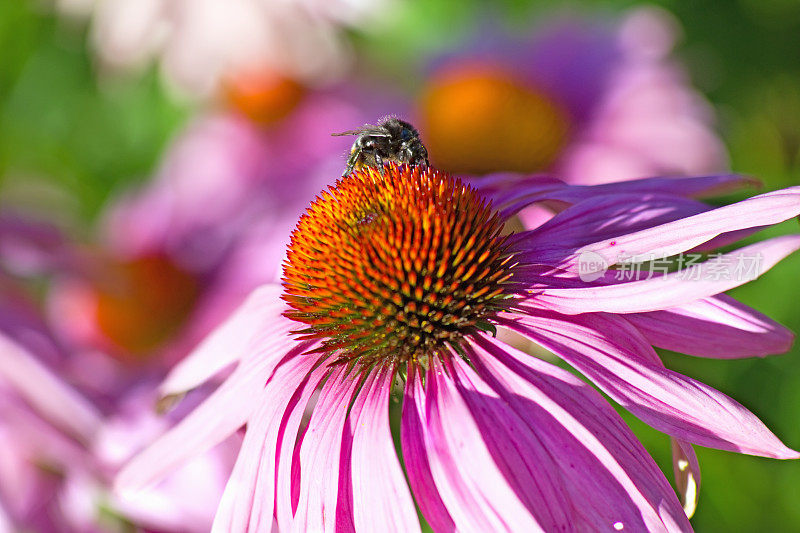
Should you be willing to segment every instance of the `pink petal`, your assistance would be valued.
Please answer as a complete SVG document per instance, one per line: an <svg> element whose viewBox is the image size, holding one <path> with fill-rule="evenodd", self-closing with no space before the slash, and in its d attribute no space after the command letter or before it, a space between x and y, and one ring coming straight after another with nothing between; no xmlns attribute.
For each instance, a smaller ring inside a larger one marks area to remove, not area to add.
<svg viewBox="0 0 800 533"><path fill-rule="evenodd" d="M300 446L299 457L301 467L299 499L294 519L293 528L301 531L332 532L342 525L338 520L337 505L339 497L342 468L341 462L343 437L348 409L360 380L345 377L344 367L332 373L323 386L319 398Z"/></svg>
<svg viewBox="0 0 800 533"><path fill-rule="evenodd" d="M422 433L431 473L441 499L449 512L457 530L476 531L530 531L556 527L567 528L568 522L559 503L564 498L556 498L553 492L545 490L543 494L548 496L537 502L532 502L531 493L545 488L552 471L545 468L536 470L536 465L519 461L521 450L506 459L505 463L491 451L484 439L491 436L485 435L473 412L458 390L454 377L447 376L442 369L434 366L426 372L427 385L424 395L419 387L413 396L407 396L405 401L414 401L421 426L410 430ZM515 463L521 470L520 477L530 481L529 493L518 496L506 476L510 476L509 466ZM507 428L512 420L499 421L499 427ZM531 471L543 474L544 481L532 476ZM465 368L450 370L461 375ZM527 505L535 506L536 517ZM514 439L510 439L507 448L513 447Z"/></svg>
<svg viewBox="0 0 800 533"><path fill-rule="evenodd" d="M257 346L263 353L273 348L278 352L286 353L288 333L294 323L280 316L285 306L280 299L282 287L276 284L269 284L254 290L244 303L222 324L214 331L189 355L175 366L164 381L160 388L163 395L181 394L198 386L229 365L239 361Z"/></svg>
<svg viewBox="0 0 800 533"><path fill-rule="evenodd" d="M0 379L8 384L42 415L83 442L89 442L101 425L101 415L88 400L83 397L37 360L35 356L12 339L0 333Z"/></svg>
<svg viewBox="0 0 800 533"><path fill-rule="evenodd" d="M380 531L404 533L421 530L413 500L396 452L390 428L389 413L389 400L393 379L393 374L387 371L377 376L368 378L350 412L349 419L353 445L350 460L352 468L352 490L354 527L356 531Z"/></svg>
<svg viewBox="0 0 800 533"><path fill-rule="evenodd" d="M684 510L688 518L692 517L697 507L701 479L698 459L691 444L680 439L671 438L673 469L676 488L680 497Z"/></svg>
<svg viewBox="0 0 800 533"><path fill-rule="evenodd" d="M545 530L557 529L570 522L571 503L550 452L535 432L525 431L525 423L521 415L512 408L461 359L454 359L453 364L455 368L453 383L473 417L484 442L498 468L517 496Z"/></svg>
<svg viewBox="0 0 800 533"><path fill-rule="evenodd" d="M131 459L120 471L115 481L115 490L126 491L141 489L163 477L188 459L209 449L223 440L245 424L257 406L253 400L259 396L280 360L272 354L266 357L257 352L243 360L233 373L199 406L176 425ZM308 348L309 344L296 344L295 348L289 351L285 358L296 357Z"/></svg>
<svg viewBox="0 0 800 533"><path fill-rule="evenodd" d="M275 484L277 443L280 436L281 421L292 412L297 411L302 415L304 402L299 409L290 408L293 399L304 391L307 399L316 387L322 375L309 376L316 361L313 357L299 356L278 367L261 393L255 400L259 406L250 419L243 443L233 471L225 490L214 523L214 531L224 532L233 531L270 531L272 527L274 506L276 495ZM300 421L298 416L295 432Z"/></svg>
<svg viewBox="0 0 800 533"><path fill-rule="evenodd" d="M424 405L424 391L420 379L415 372L409 372L407 379L401 417L401 438L403 453L403 457L410 485L423 515L434 531L441 532L455 532L455 525L452 518L440 496L434 480L427 454L428 453L422 419L425 420L424 408L421 413L417 406Z"/></svg>
<svg viewBox="0 0 800 533"><path fill-rule="evenodd" d="M566 316L545 312L506 322L508 326L555 353L590 379L614 400L654 428L681 439L704 446L775 458L799 458L800 454L786 447L755 415L731 398L705 384L661 366L655 353L638 331L620 317L602 314Z"/></svg>
<svg viewBox="0 0 800 533"><path fill-rule="evenodd" d="M786 256L800 248L800 235L787 235L754 244L709 260L695 266L691 272L687 269L647 279L602 286L590 286L571 288L546 288L539 290L528 300L531 304L567 314L575 314L595 312L636 313L655 311L676 307L718 294L743 284L764 273ZM736 265L741 263L749 267L737 276ZM754 272L748 271L754 263L757 267Z"/></svg>
<svg viewBox="0 0 800 533"><path fill-rule="evenodd" d="M590 244L676 220L709 210L709 206L698 201L675 196L630 194L617 194L594 197L578 203L559 213L546 223L531 231L515 235L514 240L517 244L518 249L531 251L522 253L520 259L542 263L552 263L558 265L563 259L573 257L576 251Z"/></svg>
<svg viewBox="0 0 800 533"><path fill-rule="evenodd" d="M721 294L665 310L646 313L629 314L625 316L645 337L648 342L658 347L682 353L704 357L733 358L761 356L784 353L790 349L795 335L788 329L764 315L726 295Z"/></svg>
<svg viewBox="0 0 800 533"><path fill-rule="evenodd" d="M747 187L760 186L758 180L748 176L737 174L719 174L714 175L691 177L653 177L582 187L571 187L577 191L569 195L582 198L587 198L601 194L642 193L667 194L688 197L709 197L731 192Z"/></svg>
<svg viewBox="0 0 800 533"><path fill-rule="evenodd" d="M82 443L65 433L57 426L34 411L26 401L14 396L9 397L4 389L0 396L0 441L4 441L0 447L5 453L22 461L32 468L39 468L29 461L36 461L42 464L51 464L59 468L79 470L93 468L96 464L93 457L87 452L86 442ZM12 475L12 480L20 481L17 475ZM0 479L4 468L0 463Z"/></svg>
<svg viewBox="0 0 800 533"><path fill-rule="evenodd" d="M479 374L521 417L523 426L536 433L558 462L558 468L574 505L572 522L578 529L597 530L611 530L614 524L622 524L625 530L687 530L691 529L671 488L657 466L624 422L603 398L584 382L567 372L491 338L479 337L471 350L471 358Z"/></svg>
<svg viewBox="0 0 800 533"><path fill-rule="evenodd" d="M10 533L15 531L9 514L4 508L2 500L0 500L0 533Z"/></svg>
<svg viewBox="0 0 800 533"><path fill-rule="evenodd" d="M80 272L80 262L75 249L70 248L64 234L54 225L24 216L6 212L0 215L0 257L6 269L22 276L39 275L57 270L62 271Z"/></svg>
<svg viewBox="0 0 800 533"><path fill-rule="evenodd" d="M737 203L725 206L692 216L632 233L603 240L586 246L576 251L575 258L579 257L582 252L591 251L603 257L609 265L638 258L649 259L667 257L689 250L723 233L778 223L800 214L800 187L792 187L749 198Z"/></svg>
<svg viewBox="0 0 800 533"><path fill-rule="evenodd" d="M313 399L322 380L330 374L330 369L323 363L317 362L313 374L309 377L307 382L295 392L288 404L278 430L275 454L277 465L272 479L263 479L265 483L272 482L275 486L275 498L274 507L278 530L291 530L294 513L297 503L300 481L299 452L307 426L299 436L302 421L308 419L308 410L313 407Z"/></svg>
<svg viewBox="0 0 800 533"><path fill-rule="evenodd" d="M668 178L656 177L590 186L582 185L568 186L553 179L536 176L525 178L500 176L494 179L488 187L484 188L478 185L493 200L495 205L505 217L510 217L525 207L537 202L557 202L567 204L574 204L588 199L606 195L625 194L661 194L688 197L711 196L759 183L745 176L728 174L688 178Z"/></svg>

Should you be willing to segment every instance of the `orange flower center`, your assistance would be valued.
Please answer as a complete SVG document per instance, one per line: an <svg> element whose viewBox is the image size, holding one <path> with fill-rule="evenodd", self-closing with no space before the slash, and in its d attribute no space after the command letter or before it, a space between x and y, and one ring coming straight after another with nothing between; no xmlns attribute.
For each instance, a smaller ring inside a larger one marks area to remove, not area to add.
<svg viewBox="0 0 800 533"><path fill-rule="evenodd" d="M535 88L517 79L510 73L495 67L484 65L467 65L446 71L431 81L421 98L422 127L433 164L450 172L458 173L481 174L500 171L529 172L543 170L553 163L560 154L567 140L569 127L569 118L559 105Z"/></svg>
<svg viewBox="0 0 800 533"><path fill-rule="evenodd" d="M96 287L94 293L97 326L109 342L130 356L140 357L157 348L170 338L184 322L197 298L199 286L195 277L180 268L163 255L148 255L114 265L109 271L109 277Z"/></svg>
<svg viewBox="0 0 800 533"><path fill-rule="evenodd" d="M457 179L429 167L390 164L380 169L369 167L356 170L322 193L301 217L293 234L284 271L284 299L289 305L288 317L309 326L296 332L304 339L322 339L321 351L351 365L400 364L412 361L427 364L429 356L444 356L447 345L458 350L462 339L477 330L491 328L489 321L508 301L507 285L513 265L502 230L503 220L474 190Z"/></svg>

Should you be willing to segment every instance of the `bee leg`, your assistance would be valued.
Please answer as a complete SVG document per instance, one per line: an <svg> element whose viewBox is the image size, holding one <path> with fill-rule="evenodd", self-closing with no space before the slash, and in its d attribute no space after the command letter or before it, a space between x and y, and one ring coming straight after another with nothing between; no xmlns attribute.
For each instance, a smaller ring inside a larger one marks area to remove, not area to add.
<svg viewBox="0 0 800 533"><path fill-rule="evenodd" d="M406 157L405 161L410 165L414 165L418 164L417 158L415 156L414 151L410 148L406 148L405 153Z"/></svg>
<svg viewBox="0 0 800 533"><path fill-rule="evenodd" d="M351 153L347 160L347 165L343 176L348 176L355 168L358 158L359 153Z"/></svg>
<svg viewBox="0 0 800 533"><path fill-rule="evenodd" d="M381 175L383 175L383 168L385 163L384 162L382 157L377 153L375 153L374 156L375 161L375 165L378 169Z"/></svg>

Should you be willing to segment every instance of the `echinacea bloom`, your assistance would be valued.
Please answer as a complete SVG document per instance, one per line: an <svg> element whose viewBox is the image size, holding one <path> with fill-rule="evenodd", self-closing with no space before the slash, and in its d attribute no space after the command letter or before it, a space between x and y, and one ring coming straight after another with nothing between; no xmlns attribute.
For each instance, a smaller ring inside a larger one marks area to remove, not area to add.
<svg viewBox="0 0 800 533"><path fill-rule="evenodd" d="M567 371L516 349L495 337L497 330L512 330L551 350L638 418L673 437L684 477L697 476L693 444L786 460L800 455L787 447L750 411L723 393L663 365L653 346L714 358L761 356L787 351L794 336L781 325L720 293L754 278L800 247L800 234L777 237L708 259L690 271L649 271L617 279L618 270L582 269L587 257L606 266L650 256L660 258L730 243L747 232L800 214L800 187L776 191L716 209L690 198L747 183L736 176L641 180L596 186L571 186L554 179L494 179L484 192L433 168L390 166L357 170L318 196L296 225L285 263L283 285L265 285L170 375L162 387L163 394L180 394L235 364L221 386L185 419L126 465L116 482L122 492L145 486L247 424L244 442L215 519L215 531L419 531L418 509L435 531L509 531L558 530L689 531L690 523L668 481L620 417L594 388ZM538 228L506 235L503 225L515 212L534 202L557 206L561 211ZM757 257L757 267L739 275L724 268ZM389 423L393 413L400 416L399 430Z"/></svg>
<svg viewBox="0 0 800 533"><path fill-rule="evenodd" d="M456 173L484 174L502 171L525 172L550 171L572 183L597 183L666 174L691 175L722 171L727 167L725 150L713 128L713 110L693 87L683 67L670 55L679 31L677 23L663 10L651 7L634 9L612 25L573 16L541 21L541 28L517 42L505 36L480 35L473 44L435 62L419 100L419 122L435 166Z"/></svg>
<svg viewBox="0 0 800 533"><path fill-rule="evenodd" d="M111 530L124 523L161 531L200 532L208 530L242 439L235 435L210 452L198 457L151 489L137 494L135 498L117 498L109 490L110 482L120 465L144 444L170 427L179 413L167 418L157 416L153 409L155 381L141 376L133 390L121 389L117 398L98 397L96 388L81 383L81 378L102 380L107 367L93 358L70 350L49 331L39 309L18 279L7 277L0 271L0 450L0 532L24 531L51 532ZM36 245L53 241L41 239L41 225L27 225L20 221L15 224L17 247L3 250L4 258L17 265L35 249L39 267L54 267L63 254L47 254ZM206 481L201 486L194 482L199 475Z"/></svg>

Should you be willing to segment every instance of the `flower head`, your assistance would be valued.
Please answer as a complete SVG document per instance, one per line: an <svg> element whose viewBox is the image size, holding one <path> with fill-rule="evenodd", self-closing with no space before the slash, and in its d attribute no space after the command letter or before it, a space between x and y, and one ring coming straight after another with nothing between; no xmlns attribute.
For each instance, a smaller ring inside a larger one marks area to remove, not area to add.
<svg viewBox="0 0 800 533"><path fill-rule="evenodd" d="M287 317L308 325L300 338L322 340L319 350L334 354L338 358L366 365L424 360L460 347L464 337L477 329L504 308L513 257L508 250L507 239L501 235L503 221L474 190L457 179L435 171L389 165L380 170L372 168L346 176L325 193L301 217L290 244L284 278L286 292L283 297L290 306Z"/></svg>
<svg viewBox="0 0 800 533"><path fill-rule="evenodd" d="M775 458L798 458L745 407L708 386L664 367L653 345L710 357L741 357L785 352L794 336L779 324L721 294L755 276L713 276L724 265L744 257L760 257L757 275L800 246L800 236L779 237L698 263L699 279L685 278L686 271L647 271L617 279L617 270L581 271L587 252L607 267L652 254L659 258L730 243L750 229L775 223L800 214L800 189L786 189L715 209L689 197L747 183L737 176L643 180L599 186L570 186L556 180L491 178L480 191L432 168L392 165L356 170L320 195L299 220L285 264L284 286L265 285L168 377L161 390L169 395L193 388L232 363L238 366L202 405L128 464L117 479L120 491L146 485L247 423L245 439L214 523L217 531L323 530L420 530L415 503L434 530L691 530L687 517L667 480L619 416L593 388L567 371L515 349L494 335L499 330L516 331L557 355L643 421L673 436L684 498L698 486L697 461L690 443ZM533 230L505 236L501 224L532 202L556 207L557 215ZM390 426L391 396L402 399L400 416L401 465Z"/></svg>

